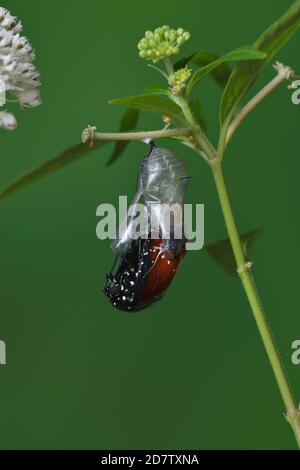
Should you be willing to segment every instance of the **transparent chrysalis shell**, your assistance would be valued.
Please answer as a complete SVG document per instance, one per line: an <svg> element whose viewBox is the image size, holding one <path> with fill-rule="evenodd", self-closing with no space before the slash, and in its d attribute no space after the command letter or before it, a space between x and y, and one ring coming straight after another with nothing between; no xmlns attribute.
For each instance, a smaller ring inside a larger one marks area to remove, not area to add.
<svg viewBox="0 0 300 470"><path fill-rule="evenodd" d="M174 205L179 206L183 215L183 202L189 179L186 168L178 157L169 150L156 147L152 142L150 152L144 159L138 174L137 190L131 205L132 212L127 214L126 219L120 228L118 237L111 246L118 256L113 269L107 276L104 292L114 307L127 312L140 310L145 308L160 299L174 278L180 263L185 254L185 243L183 227L183 217L174 217L170 222L170 217L167 218L163 206L169 207ZM134 235L135 226L134 219L135 208L141 199L145 207L146 217L150 217L151 211L151 230L141 234L138 239ZM152 220L154 219L155 230L153 234ZM180 236L175 236L177 231Z"/></svg>
<svg viewBox="0 0 300 470"><path fill-rule="evenodd" d="M164 246L166 250L173 244L174 235L179 234L183 232L183 206L184 196L188 185L189 177L186 169L183 163L174 153L167 149L157 147L151 142L151 151L144 159L140 168L137 181L137 189L130 208L131 214L135 214L135 209L138 203L142 201L145 207L147 217L152 217L151 222L152 238L161 237L164 239ZM134 216L128 214L119 228L117 239L112 244L112 249L119 255L124 257L134 237L135 226L134 221ZM168 208L173 207L178 216L171 221L166 217ZM147 239L149 233L143 232L140 237Z"/></svg>

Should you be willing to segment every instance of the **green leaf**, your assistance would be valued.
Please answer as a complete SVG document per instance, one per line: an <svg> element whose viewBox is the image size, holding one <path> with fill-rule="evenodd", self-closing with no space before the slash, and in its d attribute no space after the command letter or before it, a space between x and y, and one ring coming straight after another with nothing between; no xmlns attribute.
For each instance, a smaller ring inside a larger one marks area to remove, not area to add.
<svg viewBox="0 0 300 470"><path fill-rule="evenodd" d="M200 51L200 52L193 54L186 58L180 60L174 65L175 70L185 67L189 63L193 63L198 65L202 67L207 65L210 63L220 59L220 55L214 52L210 51ZM224 62L211 71L211 74L219 86L224 89L232 72L230 67Z"/></svg>
<svg viewBox="0 0 300 470"><path fill-rule="evenodd" d="M182 58L177 61L173 66L175 71L179 70L180 69L185 67L188 63L192 62L193 56L194 58L197 54L198 53L194 53L186 57Z"/></svg>
<svg viewBox="0 0 300 470"><path fill-rule="evenodd" d="M300 0L296 0L285 14L269 27L258 39L253 46L264 52L266 56L264 60L246 62L237 65L233 71L222 98L220 116L221 122L224 126L223 133L227 130L229 124L232 117L240 103L260 73L273 57L284 45L296 31L300 24Z"/></svg>
<svg viewBox="0 0 300 470"><path fill-rule="evenodd" d="M231 69L226 62L222 62L220 65L213 69L210 72L217 83L223 90L226 85L231 74ZM212 62L221 59L219 55L213 52L209 51L203 51L193 56L192 62L202 67L207 65Z"/></svg>
<svg viewBox="0 0 300 470"><path fill-rule="evenodd" d="M168 88L165 88L160 85L151 85L147 87L146 87L141 94L142 95L160 95L169 96L170 94L170 92Z"/></svg>
<svg viewBox="0 0 300 470"><path fill-rule="evenodd" d="M189 103L190 107L194 117L196 120L200 125L204 132L208 131L207 130L206 122L205 121L201 113L201 107L200 103L199 98L195 98L189 101Z"/></svg>
<svg viewBox="0 0 300 470"><path fill-rule="evenodd" d="M108 142L95 142L92 149L85 144L78 144L69 148L53 159L46 161L29 172L12 181L10 184L0 191L0 200L5 198L37 180L42 178L79 159L85 156L92 151L96 150Z"/></svg>
<svg viewBox="0 0 300 470"><path fill-rule="evenodd" d="M174 103L168 96L161 96L154 94L146 94L142 95L132 96L120 98L109 101L109 104L127 105L127 106L143 111L152 112L156 112L170 117L178 122L185 123L185 119L179 106Z"/></svg>
<svg viewBox="0 0 300 470"><path fill-rule="evenodd" d="M234 50L219 58L199 69L194 73L189 82L187 86L186 92L187 96L191 91L194 86L209 73L210 73L223 63L231 61L238 61L263 59L267 55L256 47L252 46L245 46Z"/></svg>
<svg viewBox="0 0 300 470"><path fill-rule="evenodd" d="M237 272L237 268L234 256L230 242L228 239L227 239L209 244L204 247L208 255L227 272L230 276L236 276ZM261 233L264 229L260 228L249 232L241 236L242 244L246 256L252 244Z"/></svg>
<svg viewBox="0 0 300 470"><path fill-rule="evenodd" d="M119 128L119 132L124 132L131 131L135 129L138 121L139 113L138 109L129 108L125 110L122 117ZM113 152L110 158L107 163L107 166L109 166L118 159L128 146L129 141L118 141L115 145Z"/></svg>

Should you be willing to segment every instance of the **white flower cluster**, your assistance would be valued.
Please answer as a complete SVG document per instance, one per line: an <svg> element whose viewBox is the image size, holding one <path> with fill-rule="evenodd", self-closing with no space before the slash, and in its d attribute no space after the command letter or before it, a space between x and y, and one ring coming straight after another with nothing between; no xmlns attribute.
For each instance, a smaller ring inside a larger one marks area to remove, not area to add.
<svg viewBox="0 0 300 470"><path fill-rule="evenodd" d="M11 15L7 9L0 7L0 94L0 106L5 105L5 95L8 91L12 98L17 99L22 107L36 107L42 103L39 88L41 84L40 79L40 75L33 64L35 57L34 52L26 37L21 35L22 29L22 25L20 21ZM6 111L0 112L0 127L11 130L16 128L17 124L14 116Z"/></svg>

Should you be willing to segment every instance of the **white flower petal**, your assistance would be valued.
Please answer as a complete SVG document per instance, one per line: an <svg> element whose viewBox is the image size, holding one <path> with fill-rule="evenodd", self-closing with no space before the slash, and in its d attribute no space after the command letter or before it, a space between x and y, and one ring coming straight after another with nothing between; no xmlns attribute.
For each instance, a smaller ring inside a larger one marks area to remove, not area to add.
<svg viewBox="0 0 300 470"><path fill-rule="evenodd" d="M26 91L17 93L16 96L17 96L19 100L21 105L27 107L36 107L40 105L42 101L41 98L40 93L38 89L33 89Z"/></svg>
<svg viewBox="0 0 300 470"><path fill-rule="evenodd" d="M17 127L17 122L15 117L13 114L6 112L0 112L0 127L5 129L8 130L15 130Z"/></svg>
<svg viewBox="0 0 300 470"><path fill-rule="evenodd" d="M27 38L21 35L22 30L22 26L21 22L11 15L7 9L0 7L0 79L5 85L5 89L18 98L22 106L34 107L38 106L42 102L38 88L41 86L40 76L33 63L35 58L35 54Z"/></svg>

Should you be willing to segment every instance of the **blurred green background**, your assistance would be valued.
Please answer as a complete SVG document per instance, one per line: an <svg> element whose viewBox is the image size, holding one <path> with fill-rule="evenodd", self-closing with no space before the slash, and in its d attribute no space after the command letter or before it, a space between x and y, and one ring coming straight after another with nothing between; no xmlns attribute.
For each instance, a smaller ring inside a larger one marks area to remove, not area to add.
<svg viewBox="0 0 300 470"><path fill-rule="evenodd" d="M103 202L117 203L119 194L133 196L137 168L146 150L143 144L133 143L118 163L108 169L104 166L112 148L108 146L1 202L0 338L7 343L7 365L0 367L0 448L9 449L295 449L294 437L283 417L284 408L240 283L229 278L202 251L188 253L176 278L164 300L148 310L130 316L112 309L102 292L105 274L111 268L114 257L107 242L96 239L96 207ZM251 42L291 4L289 0L218 1L124 2L37 0L11 0L0 3L23 20L24 30L37 52L37 64L42 76L44 105L18 114L19 129L12 133L1 131L0 180L2 186L18 175L80 140L81 131L88 124L96 124L100 130L116 131L122 109L106 106L107 99L138 93L150 83L160 83L160 77L137 56L136 44L146 30L164 24L183 27L192 32L192 39L184 47L183 54L204 48L222 53ZM242 232L265 226L265 231L253 248L254 274L296 395L300 399L300 368L291 364L291 342L300 337L299 305L300 237L299 196L300 159L298 155L300 108L291 104L290 93L284 84L250 116L234 139L227 154L226 174L240 228ZM225 230L209 169L191 151L168 141L164 144L181 154L192 176L186 202L205 203L205 238L210 241L225 237ZM198 90L211 135L217 135L217 109L220 91L208 77ZM299 32L280 53L278 59L300 71ZM157 114L141 118L140 127L159 128L162 122ZM270 65L252 92L274 75Z"/></svg>

